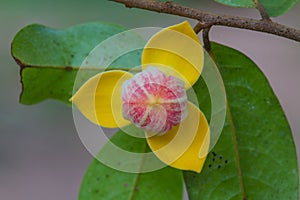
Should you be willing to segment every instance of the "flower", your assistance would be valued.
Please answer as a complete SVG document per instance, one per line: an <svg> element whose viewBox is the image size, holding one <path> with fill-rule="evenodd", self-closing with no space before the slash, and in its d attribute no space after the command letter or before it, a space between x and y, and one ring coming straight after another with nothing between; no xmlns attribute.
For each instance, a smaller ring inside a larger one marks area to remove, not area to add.
<svg viewBox="0 0 300 200"><path fill-rule="evenodd" d="M88 80L74 95L70 100L74 103L77 107L89 120L98 125L109 128L115 128L127 126L131 123L145 131L148 144L155 155L166 164L179 169L186 170L201 171L207 155L209 146L210 134L209 127L206 118L197 106L187 100L186 90L190 88L199 78L203 67L203 50L199 40L189 23L185 22L163 29L154 35L148 42L144 48L142 55L142 72L138 73L134 75L128 72L119 70L112 70L100 73Z"/></svg>
<svg viewBox="0 0 300 200"><path fill-rule="evenodd" d="M177 125L186 117L187 111L187 97L184 85L184 81L174 76L167 76L157 68L150 66L123 83L122 92L122 101L123 117L129 120L136 126L144 130L149 135L161 135L172 129L172 127Z"/></svg>

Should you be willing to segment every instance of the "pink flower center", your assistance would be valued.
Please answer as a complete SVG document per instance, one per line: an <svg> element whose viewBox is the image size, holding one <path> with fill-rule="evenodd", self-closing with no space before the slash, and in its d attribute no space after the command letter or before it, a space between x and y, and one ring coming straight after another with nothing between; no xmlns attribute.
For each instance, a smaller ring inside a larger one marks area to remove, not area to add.
<svg viewBox="0 0 300 200"><path fill-rule="evenodd" d="M131 79L124 82L122 88L122 98L123 102L122 107L123 117L131 121L136 126L144 130L148 133L157 134L163 134L170 130L174 126L178 124L186 117L187 113L186 106L187 108L187 97L183 81L173 76L167 76L155 67L148 67L147 69L137 74Z"/></svg>

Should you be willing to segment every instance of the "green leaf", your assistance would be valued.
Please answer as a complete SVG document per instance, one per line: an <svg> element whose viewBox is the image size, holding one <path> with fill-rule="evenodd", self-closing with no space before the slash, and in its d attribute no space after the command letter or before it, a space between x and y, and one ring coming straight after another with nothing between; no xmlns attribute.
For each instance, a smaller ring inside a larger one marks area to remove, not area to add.
<svg viewBox="0 0 300 200"><path fill-rule="evenodd" d="M283 14L289 10L297 1L298 0L275 0L277 1L271 0L258 0L258 2L264 6L269 16L274 17L279 16ZM230 6L239 7L243 7L247 8L252 7L256 7L255 1L253 0L214 0L217 2Z"/></svg>
<svg viewBox="0 0 300 200"><path fill-rule="evenodd" d="M271 0L259 0L260 3L264 6L266 10L269 15L269 16L274 17L279 16L283 14L289 10L298 0L275 0L277 1Z"/></svg>
<svg viewBox="0 0 300 200"><path fill-rule="evenodd" d="M255 4L253 0L215 0L215 1L229 6L240 7L255 7Z"/></svg>
<svg viewBox="0 0 300 200"><path fill-rule="evenodd" d="M108 167L94 158L85 175L80 189L79 200L89 200L94 199L101 200L99 199L108 200L122 199L135 200L163 200L168 199L177 200L181 200L183 195L183 179L181 171L170 167L166 167L156 171L145 173L132 173L122 172ZM121 131L119 131L112 137L111 141L118 146L127 151L139 153L144 153L148 151L148 147L145 139L132 137Z"/></svg>
<svg viewBox="0 0 300 200"><path fill-rule="evenodd" d="M298 175L297 158L291 131L289 125L282 109L267 80L263 74L255 64L247 57L238 51L219 44L213 43L212 50L217 64L219 68L226 88L228 103L227 120L221 136L217 144L207 158L204 168L200 174L189 172L184 172L185 180L190 200L211 199L262 199L266 200L281 199L298 199ZM207 94L207 89L204 84L200 79L194 87L197 94ZM203 99L199 98L200 108L209 114L209 99L204 95Z"/></svg>
<svg viewBox="0 0 300 200"><path fill-rule="evenodd" d="M56 30L40 25L35 24L27 26L17 33L12 43L12 54L17 63L21 66L21 72L22 92L20 98L20 102L24 104L34 104L47 99L56 99L69 104L68 99L72 96L73 87L77 73L84 60L96 46L110 37L118 33L125 31L126 29L112 24L96 23L87 23L69 28L65 30ZM115 68L126 67L132 67L140 64L140 57L136 55L141 53L137 50L118 57L113 63ZM80 70L80 82L84 82L89 78L102 70L100 66L86 66L86 70ZM142 41L134 34L132 34L132 41L130 44L138 44ZM113 51L115 47L107 47L106 52L109 53ZM78 82L76 86L81 86Z"/></svg>

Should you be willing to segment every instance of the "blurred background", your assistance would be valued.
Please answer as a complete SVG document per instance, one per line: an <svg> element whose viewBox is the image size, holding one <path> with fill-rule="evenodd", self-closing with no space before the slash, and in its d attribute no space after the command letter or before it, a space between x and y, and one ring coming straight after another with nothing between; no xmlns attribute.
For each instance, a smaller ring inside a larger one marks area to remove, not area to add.
<svg viewBox="0 0 300 200"><path fill-rule="evenodd" d="M77 199L77 195L83 175L92 158L80 141L74 126L71 109L60 102L49 100L33 106L19 105L18 100L21 89L19 73L19 68L10 55L10 44L15 34L26 25L33 23L40 23L54 28L63 29L78 24L93 21L101 21L115 23L130 28L143 27L147 26L164 27L183 21L184 18L135 9L128 9L122 5L104 0L54 0L50 1L30 0L0 0L0 89L1 93L0 106L0 200L51 200L55 199L72 200ZM213 27L211 31L211 40L226 44L243 52L254 60L267 76L284 109L293 132L298 154L300 156L300 89L300 65L300 43L271 35L243 30L223 27ZM181 0L182 4L212 12L258 18L258 12L253 9L241 9L226 7L209 0L198 1L194 0ZM300 29L300 2L286 14L273 20ZM194 26L197 21L190 21Z"/></svg>

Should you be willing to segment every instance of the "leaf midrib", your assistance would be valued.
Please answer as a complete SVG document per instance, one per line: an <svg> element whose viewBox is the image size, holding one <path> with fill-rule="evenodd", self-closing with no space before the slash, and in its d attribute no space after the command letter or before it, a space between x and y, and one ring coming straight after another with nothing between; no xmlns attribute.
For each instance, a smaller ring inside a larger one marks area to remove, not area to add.
<svg viewBox="0 0 300 200"><path fill-rule="evenodd" d="M137 175L134 181L133 187L130 195L128 200L133 200L134 198L135 193L139 179L140 179L141 173L136 173ZM140 172L142 168L143 167L145 159L145 156L143 156L141 162L139 169ZM144 147L144 151L142 152L146 153L147 147L146 141L145 140Z"/></svg>
<svg viewBox="0 0 300 200"><path fill-rule="evenodd" d="M17 62L21 69L29 68L34 69L46 69L44 68L51 69L59 70L72 71L86 70L89 71L97 71L102 72L108 69L111 70L117 70L126 71L135 72L140 70L138 69L139 70L127 68L113 67L108 67L104 68L98 67L89 67L71 66L47 66L33 65L21 63Z"/></svg>
<svg viewBox="0 0 300 200"><path fill-rule="evenodd" d="M240 161L240 157L239 152L237 139L236 132L233 120L229 102L228 98L226 96L226 111L229 122L230 127L231 131L231 134L233 142L234 148L237 164L238 175L239 179L241 192L242 196L242 200L247 200L247 196L245 191L245 187L243 179L242 170ZM213 51L210 51L209 53L211 57L215 62L216 64L215 56ZM217 63L216 66L220 69L220 68ZM225 89L226 91L226 87L225 85Z"/></svg>
<svg viewBox="0 0 300 200"><path fill-rule="evenodd" d="M227 101L227 114L230 126L233 143L234 147L237 164L238 175L239 177L240 187L242 195L243 198L241 199L245 200L247 199L245 191L245 188L243 179L241 166L238 145L235 128L233 120L232 115L229 104L228 99Z"/></svg>

